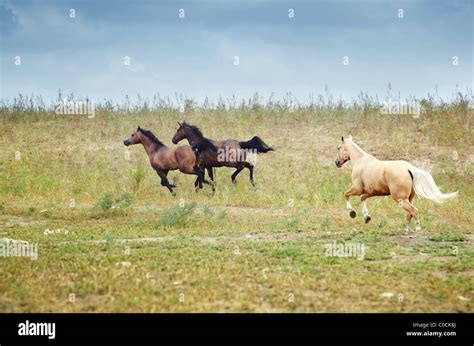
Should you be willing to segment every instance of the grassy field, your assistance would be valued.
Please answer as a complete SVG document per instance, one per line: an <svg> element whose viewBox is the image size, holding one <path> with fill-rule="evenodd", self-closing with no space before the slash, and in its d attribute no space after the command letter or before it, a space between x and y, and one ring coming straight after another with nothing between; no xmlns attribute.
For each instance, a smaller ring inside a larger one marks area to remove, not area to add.
<svg viewBox="0 0 474 346"><path fill-rule="evenodd" d="M54 115L31 112L23 114L2 114L0 118L0 237L38 243L38 260L20 257L0 257L0 312L396 312L474 312L474 202L474 141L472 109L452 104L430 110L417 119L407 115L381 115L375 110L304 108L293 111L260 108L227 110L186 109L182 112L168 109L135 111L131 114L98 110L95 117ZM196 193L193 186L194 178L171 171L170 181L178 185L176 198L162 187L141 146L131 146L129 160L122 142L139 125L150 130L169 146L178 121L184 120L200 126L206 136L215 139L233 138L245 141L257 134L275 148L275 152L259 155L255 175L257 189L250 186L247 169L240 174L236 186L230 183L231 168L216 169L217 191L213 195L209 186ZM358 199L351 200L359 215L353 220L346 213L343 193L350 185L350 164L338 170L334 163L341 136L350 132L362 148L380 159L405 159L422 168L430 170L443 192L459 190L460 198L440 205L418 198L414 200L421 213L422 232L402 232L406 214L390 198L375 198L367 200L373 221L364 225ZM326 246L337 243L364 245L364 258L327 256Z"/></svg>

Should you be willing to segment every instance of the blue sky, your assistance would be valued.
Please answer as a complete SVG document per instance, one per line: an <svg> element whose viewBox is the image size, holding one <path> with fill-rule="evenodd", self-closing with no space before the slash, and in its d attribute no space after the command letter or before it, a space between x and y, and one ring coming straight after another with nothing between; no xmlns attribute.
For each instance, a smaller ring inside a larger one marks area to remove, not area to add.
<svg viewBox="0 0 474 346"><path fill-rule="evenodd" d="M315 1L215 0L123 1L99 0L66 1L36 0L16 1L0 0L1 66L1 99L11 99L19 93L41 95L48 101L56 98L58 89L95 100L110 98L121 101L125 95L150 97L157 93L163 96L172 96L177 92L201 101L206 97L249 97L256 91L265 96L273 93L279 98L289 91L303 102L311 94L324 94L326 85L334 97L348 100L363 91L384 99L389 82L395 95L422 97L434 92L436 84L441 97L450 98L457 85L462 92L473 86L473 1L425 1L419 0L397 1ZM185 9L185 18L179 19L179 9ZM124 65L124 56L130 56L130 66ZM294 18L288 18L288 9L294 9ZM15 56L21 56L21 65L15 65ZM349 57L349 65L343 65L343 56ZM458 56L459 65L453 65L453 56ZM75 9L75 18L70 18L70 8ZM234 56L239 56L239 66L234 65ZM398 9L403 9L403 18L398 17Z"/></svg>

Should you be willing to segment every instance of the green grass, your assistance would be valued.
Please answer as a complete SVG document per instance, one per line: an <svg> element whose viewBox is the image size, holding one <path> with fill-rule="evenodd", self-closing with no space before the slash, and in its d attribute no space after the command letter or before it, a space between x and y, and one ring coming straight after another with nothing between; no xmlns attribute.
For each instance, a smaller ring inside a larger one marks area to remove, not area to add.
<svg viewBox="0 0 474 346"><path fill-rule="evenodd" d="M474 144L472 110L440 107L418 120L408 116L380 116L376 113L348 110L300 109L292 113L262 108L233 110L185 110L184 114L171 110L143 111L132 115L97 111L94 119L76 116L1 114L0 119L1 142L0 159L0 238L22 239L39 245L38 261L15 257L0 257L0 312L100 311L161 312L193 311L390 312L417 312L474 311L474 253L472 225L474 212L473 148ZM142 147L130 146L128 159L122 141L139 125L152 130L159 139L170 145L177 119L199 125L207 137L216 139L233 138L244 141L257 134L275 148L275 152L259 156L255 174L257 189L250 186L247 170L240 173L236 186L230 183L231 169L223 168L215 170L217 183L215 195L208 186L196 193L194 189L194 177L170 171L169 181L177 185L175 198L162 186ZM443 191L460 190L460 198L441 205L417 198L415 204L421 212L422 232L403 233L404 212L390 198L370 198L367 203L372 217L371 224L363 224L358 198L351 200L359 216L353 220L347 215L343 193L351 184L349 166L337 170L334 164L340 137L350 132L364 149L382 159L405 159L431 171ZM325 256L325 246L334 242L341 244L364 244L364 259ZM380 295L386 292L393 292L392 299ZM21 151L21 160L15 160L15 151ZM58 230L45 236L45 229Z"/></svg>

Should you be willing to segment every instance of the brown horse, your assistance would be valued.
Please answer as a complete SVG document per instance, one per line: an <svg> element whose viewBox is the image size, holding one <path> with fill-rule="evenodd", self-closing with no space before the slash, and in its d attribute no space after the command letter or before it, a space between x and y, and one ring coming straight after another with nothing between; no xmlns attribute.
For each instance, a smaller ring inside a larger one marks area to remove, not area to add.
<svg viewBox="0 0 474 346"><path fill-rule="evenodd" d="M182 173L196 175L198 176L197 185L201 188L204 181L204 172L199 166L197 156L191 147L186 145L173 148L169 148L158 139L151 131L143 129L139 125L137 129L129 138L123 141L124 145L128 146L136 144L142 144L149 158L151 166L161 178L161 185L167 187L170 192L175 195L173 190L176 186L169 183L167 176L168 172L174 170L178 170Z"/></svg>
<svg viewBox="0 0 474 346"><path fill-rule="evenodd" d="M352 136L346 139L342 138L342 143L338 148L338 155L335 163L337 167L341 167L345 162L352 160L352 185L344 194L346 201L346 207L352 218L356 218L356 213L353 209L349 201L349 196L361 196L362 206L362 211L366 224L371 220L366 204L366 199L375 196L385 196L390 195L407 213L407 221L404 225L405 232L409 230L409 224L412 219L415 219L415 230L420 231L419 213L413 204L413 200L416 194L435 202L440 203L457 196L458 192L443 194L439 189L430 173L414 166L406 161L382 161L377 159L363 150L352 140Z"/></svg>
<svg viewBox="0 0 474 346"><path fill-rule="evenodd" d="M250 173L250 182L255 187L253 172L257 153L266 153L275 150L267 145L257 135L248 141L226 140L216 141L205 138L199 128L183 121L183 123L178 123L179 127L171 140L175 144L186 138L193 148L204 152L203 148L200 148L201 143L205 144L210 142L218 151L207 150L202 156L201 167L206 168L212 183L214 182L212 167L233 167L237 169L231 176L232 183L236 183L236 177L244 168L248 168Z"/></svg>

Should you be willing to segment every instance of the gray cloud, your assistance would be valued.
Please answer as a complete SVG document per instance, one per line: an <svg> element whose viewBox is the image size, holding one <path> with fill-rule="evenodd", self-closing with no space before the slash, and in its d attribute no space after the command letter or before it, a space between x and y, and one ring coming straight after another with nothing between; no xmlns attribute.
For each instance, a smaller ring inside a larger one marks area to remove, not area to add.
<svg viewBox="0 0 474 346"><path fill-rule="evenodd" d="M307 98L310 93L323 93L326 84L336 97L353 98L362 90L383 96L388 83L392 83L395 92L424 96L437 85L446 98L450 96L457 84L461 88L472 87L472 6L471 2L411 1L394 2L362 1L357 2L301 1L143 1L27 1L3 1L0 8L2 47L1 59L2 77L2 98L11 98L19 92L41 94L47 99L54 99L58 88L96 99L108 98L123 99L125 94L150 96L154 94L169 95L179 92L202 100L206 96L214 97L235 95L249 98L255 91L269 96L273 91L280 96L290 91L301 99ZM178 19L178 8L185 8L186 19ZM123 66L123 56L131 56L131 66ZM288 18L288 8L295 8L295 19ZM404 19L397 18L397 8L404 8ZM453 55L459 56L460 66L452 66ZM69 18L69 8L76 9L76 19ZM18 54L22 59L22 66L12 64ZM351 58L348 66L342 65L342 56ZM239 56L240 66L233 66L233 56Z"/></svg>

